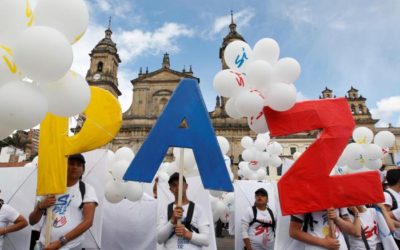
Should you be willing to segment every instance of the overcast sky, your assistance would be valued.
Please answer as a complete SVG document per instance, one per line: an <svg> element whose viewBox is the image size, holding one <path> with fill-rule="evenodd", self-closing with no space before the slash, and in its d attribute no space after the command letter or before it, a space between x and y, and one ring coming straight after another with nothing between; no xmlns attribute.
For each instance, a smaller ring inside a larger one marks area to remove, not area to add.
<svg viewBox="0 0 400 250"><path fill-rule="evenodd" d="M201 89L208 107L211 111L215 104L216 93L212 85L213 76L221 69L218 53L222 38L229 32L230 10L233 9L237 29L251 46L264 37L274 38L281 46L281 57L292 57L298 60L302 67L302 74L296 83L299 99L317 99L326 86L333 90L335 95L343 97L352 86L358 89L360 94L367 98L367 105L375 117L381 119L379 125L384 126L390 123L400 127L400 0L373 1L359 0L315 1L299 0L265 1L245 0L217 0L187 1L181 0L163 1L111 0L85 0L89 7L91 16L90 25L83 39L74 45L75 59L73 68L85 76L90 62L88 54L102 37L108 24L108 17L112 16L113 39L117 44L122 61L119 72L120 91L124 94L119 99L125 111L132 101L132 88L130 80L136 78L140 67L149 67L149 72L161 68L162 55L167 51L170 55L171 68L179 71L192 65L195 76L200 78Z"/></svg>

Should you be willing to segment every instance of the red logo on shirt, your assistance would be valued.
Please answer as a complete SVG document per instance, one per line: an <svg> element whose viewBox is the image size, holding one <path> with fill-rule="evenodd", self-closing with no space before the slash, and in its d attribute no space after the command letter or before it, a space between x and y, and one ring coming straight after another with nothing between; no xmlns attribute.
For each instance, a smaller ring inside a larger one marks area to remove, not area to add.
<svg viewBox="0 0 400 250"><path fill-rule="evenodd" d="M370 226L367 226L364 228L362 230L365 235L365 236L367 239L373 236L373 234L378 235L378 233L377 224L375 220L374 222L374 226L369 230L368 231L369 227Z"/></svg>

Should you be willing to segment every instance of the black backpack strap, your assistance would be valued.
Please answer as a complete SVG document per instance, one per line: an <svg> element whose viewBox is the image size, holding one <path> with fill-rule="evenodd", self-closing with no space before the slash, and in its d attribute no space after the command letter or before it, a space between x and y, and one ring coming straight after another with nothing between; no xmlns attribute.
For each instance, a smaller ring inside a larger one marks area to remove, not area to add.
<svg viewBox="0 0 400 250"><path fill-rule="evenodd" d="M195 205L191 200L189 203L189 205L188 210L185 221L185 226L189 231L199 233L199 232L198 228L194 227L191 223L193 216Z"/></svg>
<svg viewBox="0 0 400 250"><path fill-rule="evenodd" d="M86 187L84 182L80 180L79 181L79 189L81 194L82 202L80 206L79 205L79 209L82 209L84 204L83 202L86 190Z"/></svg>
<svg viewBox="0 0 400 250"><path fill-rule="evenodd" d="M370 250L370 247L366 238L365 232L362 227L361 225L361 237L364 244L366 248L366 250Z"/></svg>
<svg viewBox="0 0 400 250"><path fill-rule="evenodd" d="M272 229L275 235L275 228L276 226L274 216L272 211L268 206L267 209L270 215L272 222Z"/></svg>
<svg viewBox="0 0 400 250"><path fill-rule="evenodd" d="M173 212L173 208L174 202L173 202L169 204L167 210L167 220L169 221L172 217Z"/></svg>
<svg viewBox="0 0 400 250"><path fill-rule="evenodd" d="M0 209L1 209L4 203L4 200L2 199L0 199Z"/></svg>
<svg viewBox="0 0 400 250"><path fill-rule="evenodd" d="M391 210L394 210L398 208L398 206L397 201L393 194L389 191L388 190L384 190L384 192L389 194L392 200L392 205Z"/></svg>
<svg viewBox="0 0 400 250"><path fill-rule="evenodd" d="M303 228L302 226L302 231L306 232L308 231L308 227L310 227L310 230L313 231L314 231L313 226L313 222L314 224L312 213L307 213L304 215Z"/></svg>
<svg viewBox="0 0 400 250"><path fill-rule="evenodd" d="M253 207L252 205L253 216L253 220L249 223L249 227L253 225L256 221L257 219L256 220L257 216L257 209L255 205Z"/></svg>

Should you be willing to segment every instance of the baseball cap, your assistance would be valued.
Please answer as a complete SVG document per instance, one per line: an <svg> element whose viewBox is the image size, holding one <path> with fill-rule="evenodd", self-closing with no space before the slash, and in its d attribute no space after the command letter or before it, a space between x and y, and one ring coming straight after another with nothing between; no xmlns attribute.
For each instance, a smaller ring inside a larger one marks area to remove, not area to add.
<svg viewBox="0 0 400 250"><path fill-rule="evenodd" d="M260 188L255 191L255 195L260 194L268 197L268 193L264 188Z"/></svg>
<svg viewBox="0 0 400 250"><path fill-rule="evenodd" d="M84 165L85 163L85 159L83 155L81 154L75 154L68 156L68 160L77 160L83 163Z"/></svg>

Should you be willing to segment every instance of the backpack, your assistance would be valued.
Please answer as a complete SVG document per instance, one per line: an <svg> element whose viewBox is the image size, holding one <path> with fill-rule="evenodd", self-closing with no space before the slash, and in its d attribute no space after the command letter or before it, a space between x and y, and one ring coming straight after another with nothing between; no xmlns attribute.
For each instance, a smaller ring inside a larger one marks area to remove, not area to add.
<svg viewBox="0 0 400 250"><path fill-rule="evenodd" d="M389 191L388 190L384 190L384 192L389 194L392 200L392 205L391 210L394 210L398 208L398 204L396 199L393 194Z"/></svg>
<svg viewBox="0 0 400 250"><path fill-rule="evenodd" d="M254 206L252 207L253 213L253 220L249 223L249 227L255 223L255 222L259 223L264 227L271 227L275 235L275 229L276 225L272 210L268 207L267 206L267 210L271 218L272 222L273 223L267 223L257 220L257 210L256 206Z"/></svg>
<svg viewBox="0 0 400 250"><path fill-rule="evenodd" d="M198 228L192 225L191 224L191 223L193 216L195 204L191 201L190 201L184 225L189 231L199 233L199 232ZM167 214L168 221L172 218L174 201L168 205L168 216ZM176 232L172 232L168 239L170 239L175 233Z"/></svg>

